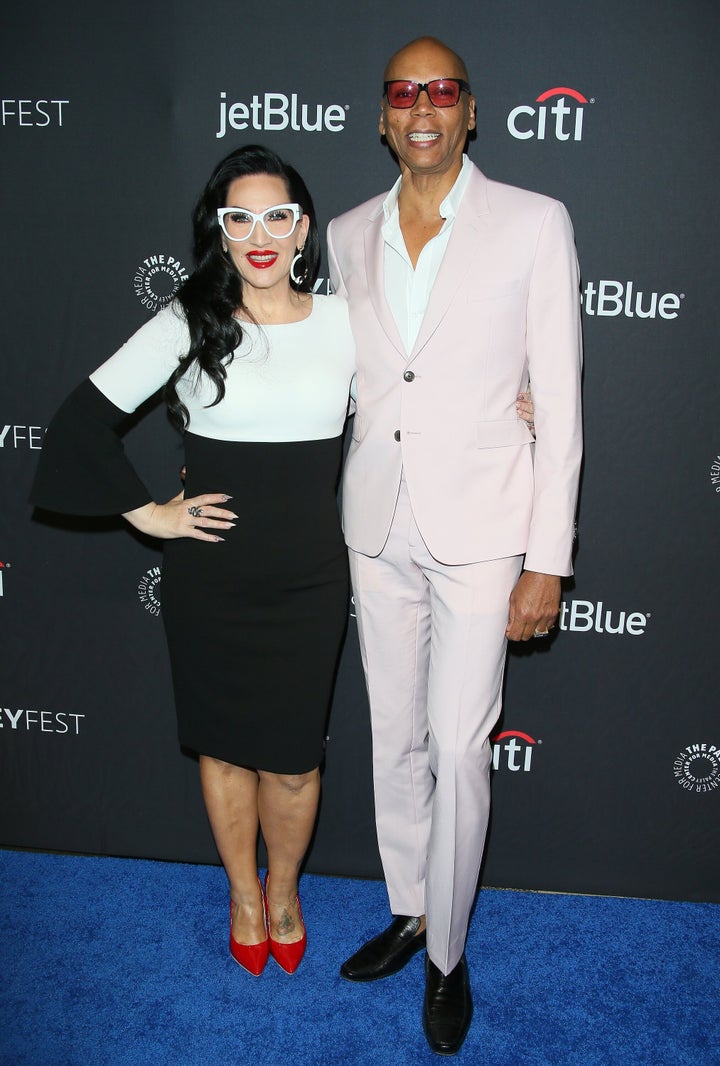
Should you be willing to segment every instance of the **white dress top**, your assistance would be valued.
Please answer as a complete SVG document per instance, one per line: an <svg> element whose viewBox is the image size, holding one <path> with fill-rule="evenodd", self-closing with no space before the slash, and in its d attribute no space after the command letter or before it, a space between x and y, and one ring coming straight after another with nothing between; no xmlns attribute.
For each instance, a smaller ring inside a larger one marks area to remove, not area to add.
<svg viewBox="0 0 720 1066"><path fill-rule="evenodd" d="M227 368L225 397L219 404L210 407L216 395L215 385L193 367L178 384L178 395L190 413L189 431L197 435L225 441L280 442L327 439L340 436L347 415L350 385L355 369L355 351L346 302L338 297L314 295L311 313L306 319L295 323L259 326L242 322L243 340ZM173 302L142 327L113 355L89 377L110 402L129 414L164 385L190 346L189 333L181 306Z"/></svg>

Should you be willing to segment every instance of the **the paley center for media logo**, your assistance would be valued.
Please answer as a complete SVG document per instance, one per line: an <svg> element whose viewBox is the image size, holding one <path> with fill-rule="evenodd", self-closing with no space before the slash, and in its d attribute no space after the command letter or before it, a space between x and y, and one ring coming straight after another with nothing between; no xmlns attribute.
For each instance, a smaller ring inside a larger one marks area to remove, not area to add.
<svg viewBox="0 0 720 1066"><path fill-rule="evenodd" d="M176 256L164 253L155 253L146 257L136 269L133 281L133 287L136 295L147 310L153 313L170 303L181 285L189 276L188 272Z"/></svg>
<svg viewBox="0 0 720 1066"><path fill-rule="evenodd" d="M141 604L146 612L152 616L159 617L161 613L161 586L162 574L160 566L154 566L144 573L137 585L137 593Z"/></svg>
<svg viewBox="0 0 720 1066"><path fill-rule="evenodd" d="M712 487L716 493L720 493L720 452L712 461L710 465L710 482Z"/></svg>
<svg viewBox="0 0 720 1066"><path fill-rule="evenodd" d="M712 792L720 787L720 747L708 742L699 742L687 745L676 757L674 761L673 770L676 781L685 791L699 794Z"/></svg>
<svg viewBox="0 0 720 1066"><path fill-rule="evenodd" d="M540 93L532 104L520 104L511 110L507 119L507 128L512 137L519 140L553 140L562 141L582 141L584 116L586 105L594 103L594 99L589 99L581 92L574 88L558 86Z"/></svg>

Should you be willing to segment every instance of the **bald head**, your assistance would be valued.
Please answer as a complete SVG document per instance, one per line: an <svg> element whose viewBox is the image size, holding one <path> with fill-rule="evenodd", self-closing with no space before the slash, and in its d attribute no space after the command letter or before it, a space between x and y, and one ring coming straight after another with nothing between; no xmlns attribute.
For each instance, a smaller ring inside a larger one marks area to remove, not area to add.
<svg viewBox="0 0 720 1066"><path fill-rule="evenodd" d="M466 66L463 59L437 38L425 36L408 43L391 56L385 69L384 80L402 79L411 77L410 72L415 65L430 62L438 66L438 76L460 78L469 82L469 78Z"/></svg>

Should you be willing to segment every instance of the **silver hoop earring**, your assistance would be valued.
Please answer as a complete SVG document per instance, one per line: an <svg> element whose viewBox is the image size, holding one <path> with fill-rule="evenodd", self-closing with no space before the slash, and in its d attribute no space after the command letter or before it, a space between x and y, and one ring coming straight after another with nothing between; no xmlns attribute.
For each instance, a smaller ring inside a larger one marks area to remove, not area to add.
<svg viewBox="0 0 720 1066"><path fill-rule="evenodd" d="M307 262L302 254L302 249L295 256L291 264L290 271L290 279L298 286L302 285L308 277L309 269ZM296 266L300 272L298 277L295 272Z"/></svg>

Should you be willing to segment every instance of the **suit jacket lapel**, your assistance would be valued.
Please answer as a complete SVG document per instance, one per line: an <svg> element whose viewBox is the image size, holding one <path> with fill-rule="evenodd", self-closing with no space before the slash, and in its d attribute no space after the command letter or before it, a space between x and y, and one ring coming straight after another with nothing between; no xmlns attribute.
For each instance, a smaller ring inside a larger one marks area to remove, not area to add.
<svg viewBox="0 0 720 1066"><path fill-rule="evenodd" d="M385 220L384 213L381 206L376 217L371 220L364 233L366 275L370 299L377 318L391 343L406 363L407 359L405 348L386 298L384 287L384 242L381 231Z"/></svg>
<svg viewBox="0 0 720 1066"><path fill-rule="evenodd" d="M487 198L487 180L479 169L474 168L460 204L449 241L434 284L420 330L410 358L414 359L428 342L449 309L464 279L474 268L483 246L483 235L489 222L489 210Z"/></svg>

